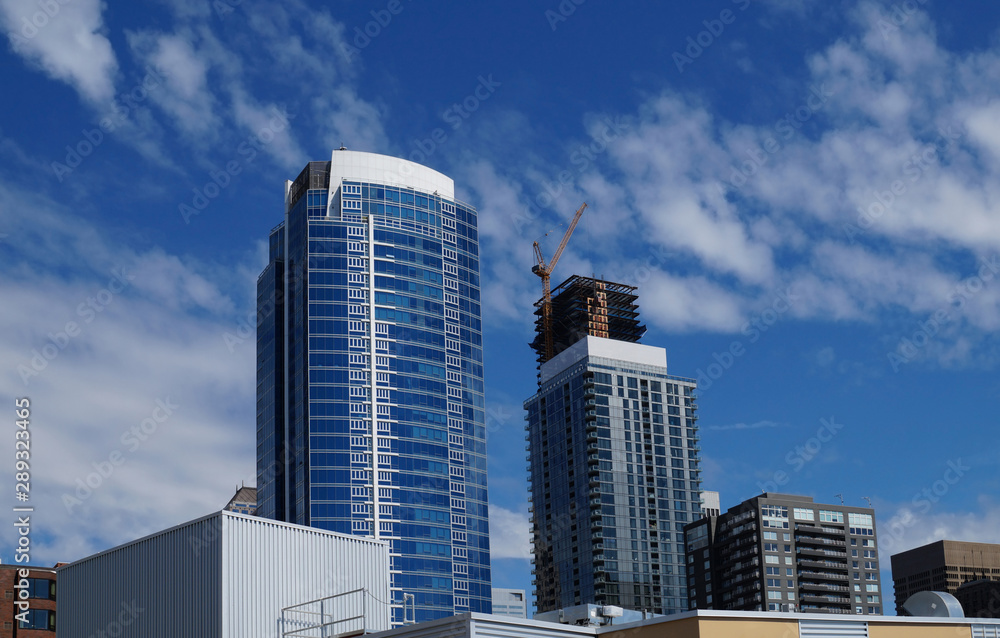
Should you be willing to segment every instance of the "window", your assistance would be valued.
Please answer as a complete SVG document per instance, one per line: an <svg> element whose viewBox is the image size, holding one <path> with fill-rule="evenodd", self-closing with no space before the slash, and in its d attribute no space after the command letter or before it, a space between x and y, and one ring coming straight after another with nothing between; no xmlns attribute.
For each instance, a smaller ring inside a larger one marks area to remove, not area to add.
<svg viewBox="0 0 1000 638"><path fill-rule="evenodd" d="M873 518L871 514L849 513L849 524L853 527L873 527Z"/></svg>
<svg viewBox="0 0 1000 638"><path fill-rule="evenodd" d="M55 600L56 588L56 581L52 580L35 578L27 578L28 586L26 589L28 598Z"/></svg>
<svg viewBox="0 0 1000 638"><path fill-rule="evenodd" d="M18 627L24 629L36 629L52 631L56 631L55 611L47 610L29 609L27 612L26 620L20 620ZM25 618L25 616L20 617Z"/></svg>
<svg viewBox="0 0 1000 638"><path fill-rule="evenodd" d="M811 521L815 521L815 511L811 509L801 508L794 508L794 517L799 520Z"/></svg>
<svg viewBox="0 0 1000 638"><path fill-rule="evenodd" d="M844 515L842 512L823 510L819 511L820 520L821 522L844 523Z"/></svg>

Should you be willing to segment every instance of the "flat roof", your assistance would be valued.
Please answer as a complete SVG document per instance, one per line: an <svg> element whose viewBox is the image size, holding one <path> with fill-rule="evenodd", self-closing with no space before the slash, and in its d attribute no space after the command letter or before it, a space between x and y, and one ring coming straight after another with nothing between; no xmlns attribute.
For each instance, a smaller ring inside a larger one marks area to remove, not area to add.
<svg viewBox="0 0 1000 638"><path fill-rule="evenodd" d="M389 545L389 541L377 540L373 538L340 533L251 515L225 510L221 510L144 536L112 547L58 567L58 571L95 559L109 553L147 541L174 531L216 518L230 518L260 524L265 524L292 530L346 540L364 542L379 545Z"/></svg>
<svg viewBox="0 0 1000 638"><path fill-rule="evenodd" d="M696 610L677 614L655 617L632 622L598 627L562 624L532 619L521 619L509 616L474 613L469 613L402 627L370 635L380 638L393 638L411 635L423 637L447 635L457 638L462 635L483 637L502 636L533 636L537 637L578 636L598 636L606 633L689 620L713 620L761 622L819 622L829 625L885 624L904 627L909 625L966 626L976 625L1000 628L1000 619L874 616L846 614L842 615L783 612L755 612L712 610ZM470 628L467 634L458 633L453 629L446 634L439 630L464 624Z"/></svg>

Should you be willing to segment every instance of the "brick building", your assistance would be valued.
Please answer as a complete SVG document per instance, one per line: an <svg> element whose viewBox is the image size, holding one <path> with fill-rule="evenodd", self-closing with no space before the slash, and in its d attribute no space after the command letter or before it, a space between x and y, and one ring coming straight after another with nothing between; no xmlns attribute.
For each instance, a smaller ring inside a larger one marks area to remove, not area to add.
<svg viewBox="0 0 1000 638"><path fill-rule="evenodd" d="M51 638L55 636L56 626L56 573L54 568L49 568L11 564L2 564L0 568L0 588L3 592L3 597L0 601L0 638Z"/></svg>

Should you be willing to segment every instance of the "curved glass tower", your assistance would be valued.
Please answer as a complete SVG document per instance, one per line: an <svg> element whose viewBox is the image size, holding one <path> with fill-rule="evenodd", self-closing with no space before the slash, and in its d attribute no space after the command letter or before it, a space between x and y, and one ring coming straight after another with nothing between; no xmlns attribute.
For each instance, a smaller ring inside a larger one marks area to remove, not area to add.
<svg viewBox="0 0 1000 638"><path fill-rule="evenodd" d="M455 200L452 179L413 162L370 153L334 150L330 162L310 162L294 182L286 182L285 221L270 232L270 261L258 280L258 515L339 532L387 539L391 543L393 603L403 604L405 595L413 594L417 622L463 613L491 611L486 470L484 395L477 214L474 208ZM394 623L403 622L403 609L396 609Z"/></svg>

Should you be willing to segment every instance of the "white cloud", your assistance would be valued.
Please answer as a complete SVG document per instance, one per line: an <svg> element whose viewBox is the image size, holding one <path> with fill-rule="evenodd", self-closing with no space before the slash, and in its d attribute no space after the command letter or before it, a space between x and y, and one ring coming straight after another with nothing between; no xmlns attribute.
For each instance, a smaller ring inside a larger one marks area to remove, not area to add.
<svg viewBox="0 0 1000 638"><path fill-rule="evenodd" d="M664 329L734 331L773 300L775 291L791 287L798 297L788 314L797 318L839 321L880 321L890 316L906 332L942 308L951 312L950 324L921 355L951 366L983 363L984 342L1000 321L1000 276L989 271L958 308L953 296L1000 254L1000 179L1000 125L989 79L1000 81L1000 46L962 55L941 47L929 16L917 10L898 28L887 31L879 24L885 10L879 3L863 2L848 16L849 31L802 62L808 75L798 93L786 89L787 107L773 109L784 121L729 121L715 117L700 99L670 91L648 99L633 116L590 115L584 119L585 144L599 136L604 121L626 122L592 161L569 165L570 180L548 202L554 210L569 210L584 199L591 205L560 267L560 273L597 274L639 285L644 321ZM492 252L510 256L506 262L485 267L484 300L490 311L510 318L527 315L538 293L521 221L532 203L565 167L554 161L549 168L533 157L517 164L463 166L464 178L482 203L482 231ZM540 233L542 223L532 218L528 228Z"/></svg>
<svg viewBox="0 0 1000 638"><path fill-rule="evenodd" d="M220 291L244 289L234 285L226 269L195 263L157 249L139 251L105 238L48 200L4 186L0 190L0 225L18 239L9 252L0 286L0 319L7 328L0 337L0 357L12 364L0 377L0 397L12 405L16 396L32 399L32 502L38 513L34 561L42 564L70 560L221 508L241 481L254 484L254 340L229 348L222 338L226 331L236 332L238 309L252 302L249 295L235 301ZM248 247L247 263L257 263L256 247ZM250 266L239 265L231 270L243 277ZM0 463L4 471L13 471L11 458ZM12 212L31 208L30 220Z"/></svg>
<svg viewBox="0 0 1000 638"><path fill-rule="evenodd" d="M1000 504L996 503L991 496L980 496L978 511L951 512L940 511L939 498L931 491L928 495L915 496L913 502L897 508L893 514L877 521L881 550L888 553L895 554L941 540L948 540L989 543L1000 543Z"/></svg>
<svg viewBox="0 0 1000 638"><path fill-rule="evenodd" d="M94 105L104 105L110 102L114 94L114 81L118 66L112 46L106 35L102 14L104 3L100 0L74 0L70 2L37 3L32 0L0 0L0 14L14 50L27 61L40 67L51 77L65 82L74 87L84 100Z"/></svg>
<svg viewBox="0 0 1000 638"><path fill-rule="evenodd" d="M176 128L189 136L207 143L216 137L214 133L219 128L219 121L215 114L216 100L208 85L209 52L198 50L194 32L187 30L171 35L148 32L128 33L128 40L139 62L145 66L151 67L164 76L165 86L151 93L151 99L170 116Z"/></svg>
<svg viewBox="0 0 1000 638"><path fill-rule="evenodd" d="M490 537L490 553L492 559L503 559L507 558L522 559L528 559L532 557L530 546L531 528L529 519L527 514L490 504L489 509Z"/></svg>

